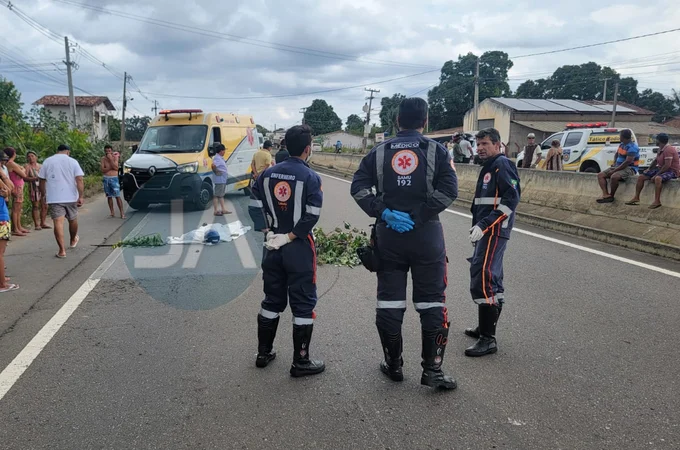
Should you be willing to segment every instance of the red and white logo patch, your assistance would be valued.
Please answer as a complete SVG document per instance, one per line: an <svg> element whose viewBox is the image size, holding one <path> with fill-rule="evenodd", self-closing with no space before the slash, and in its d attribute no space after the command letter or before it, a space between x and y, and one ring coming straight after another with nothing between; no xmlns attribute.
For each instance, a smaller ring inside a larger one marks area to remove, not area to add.
<svg viewBox="0 0 680 450"><path fill-rule="evenodd" d="M274 190L274 194L276 199L281 202L285 202L289 200L291 196L291 188L288 182L284 181L280 181L275 185Z"/></svg>
<svg viewBox="0 0 680 450"><path fill-rule="evenodd" d="M418 157L413 151L409 150L401 150L394 155L392 159L392 168L397 174L401 176L405 176L410 174L414 172L418 165Z"/></svg>
<svg viewBox="0 0 680 450"><path fill-rule="evenodd" d="M490 182L491 178L491 173L486 173L483 178L483 182L484 184L488 184Z"/></svg>

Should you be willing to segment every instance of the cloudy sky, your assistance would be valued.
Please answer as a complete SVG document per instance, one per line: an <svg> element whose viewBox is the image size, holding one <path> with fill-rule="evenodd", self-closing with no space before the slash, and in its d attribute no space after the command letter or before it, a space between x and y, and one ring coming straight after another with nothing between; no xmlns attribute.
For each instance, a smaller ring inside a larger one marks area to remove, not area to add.
<svg viewBox="0 0 680 450"><path fill-rule="evenodd" d="M341 0L323 1L301 0L162 0L13 0L21 17L6 7L7 0L0 0L0 74L16 83L27 106L45 94L68 94L63 66L65 34L78 45L72 56L79 66L73 77L75 86L92 94L108 96L119 110L122 103L122 72L127 71L134 79L128 113L149 115L155 99L162 108L188 108L253 114L257 122L268 128L297 124L301 118L300 109L318 97L328 101L344 121L352 113L360 114L366 95L363 86L316 94L312 92L367 85L381 90L377 98L397 93L427 97L427 89L436 83L442 63L461 54L503 49L513 57L680 28L680 11L675 0L596 1L572 0L568 2L537 0L512 2L489 0L483 3L458 0ZM659 36L557 54L516 58L510 76L513 88L526 79L545 76L561 65L595 61L636 77L641 88L652 88L669 95L673 88L680 90L680 31Z"/></svg>

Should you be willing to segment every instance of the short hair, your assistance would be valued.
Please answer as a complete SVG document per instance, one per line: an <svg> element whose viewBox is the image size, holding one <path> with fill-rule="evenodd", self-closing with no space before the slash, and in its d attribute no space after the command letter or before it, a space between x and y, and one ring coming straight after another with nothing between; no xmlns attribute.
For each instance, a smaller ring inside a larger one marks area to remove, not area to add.
<svg viewBox="0 0 680 450"><path fill-rule="evenodd" d="M553 139L551 143L551 146L558 146L560 145L560 141L556 139Z"/></svg>
<svg viewBox="0 0 680 450"><path fill-rule="evenodd" d="M113 149L112 145L108 144L107 143L104 147L104 150L109 149L113 150Z"/></svg>
<svg viewBox="0 0 680 450"><path fill-rule="evenodd" d="M285 138L283 140L282 138L279 145L281 149L282 148L286 147L286 142Z"/></svg>
<svg viewBox="0 0 680 450"><path fill-rule="evenodd" d="M306 125L299 125L292 127L286 132L285 141L288 144L287 149L290 155L298 157L302 155L306 147L310 146L312 142L312 131L311 127L305 124Z"/></svg>
<svg viewBox="0 0 680 450"><path fill-rule="evenodd" d="M398 119L400 128L408 130L413 130L421 128L424 128L428 115L428 104L424 99L417 97L403 99L399 106Z"/></svg>
<svg viewBox="0 0 680 450"><path fill-rule="evenodd" d="M16 150L12 147L6 147L3 152L8 158L12 158L16 154Z"/></svg>
<svg viewBox="0 0 680 450"><path fill-rule="evenodd" d="M623 139L632 139L632 133L630 129L625 129L620 132L620 137Z"/></svg>
<svg viewBox="0 0 680 450"><path fill-rule="evenodd" d="M62 145L59 145L57 151L61 152L62 151L69 151L71 150L69 146L64 144L60 144Z"/></svg>
<svg viewBox="0 0 680 450"><path fill-rule="evenodd" d="M665 145L666 144L669 142L669 136L665 133L661 133L657 135L656 140L661 143Z"/></svg>
<svg viewBox="0 0 680 450"><path fill-rule="evenodd" d="M223 144L219 143L221 144L217 144L217 146L215 148L216 153L218 153L227 149L226 148Z"/></svg>
<svg viewBox="0 0 680 450"><path fill-rule="evenodd" d="M263 144L263 148L267 149L272 147L272 142L269 140L265 140Z"/></svg>
<svg viewBox="0 0 680 450"><path fill-rule="evenodd" d="M477 140L480 140L488 137L491 141L491 142L495 144L500 142L501 140L499 131L494 128L486 128L479 131L475 136Z"/></svg>

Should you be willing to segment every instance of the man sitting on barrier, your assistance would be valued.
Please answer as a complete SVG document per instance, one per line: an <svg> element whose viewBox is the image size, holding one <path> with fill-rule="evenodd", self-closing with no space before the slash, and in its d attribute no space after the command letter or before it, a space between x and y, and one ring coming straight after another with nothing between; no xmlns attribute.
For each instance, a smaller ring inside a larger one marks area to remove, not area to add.
<svg viewBox="0 0 680 450"><path fill-rule="evenodd" d="M668 144L669 140L668 134L660 133L656 138L656 144L659 148L656 159L647 170L641 173L637 180L635 196L625 204L633 206L639 205L641 191L643 190L645 181L653 181L655 185L655 199L648 209L655 209L662 206L660 199L663 183L670 180L677 179L680 175L680 158L677 149Z"/></svg>

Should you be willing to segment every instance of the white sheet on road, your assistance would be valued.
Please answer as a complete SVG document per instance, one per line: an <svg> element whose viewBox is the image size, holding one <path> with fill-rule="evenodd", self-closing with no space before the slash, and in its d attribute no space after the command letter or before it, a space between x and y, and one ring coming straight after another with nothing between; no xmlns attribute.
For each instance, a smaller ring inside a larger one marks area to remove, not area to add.
<svg viewBox="0 0 680 450"><path fill-rule="evenodd" d="M247 233L252 228L249 226L245 226L239 221L235 221L227 224L213 224L205 225L197 229L193 230L178 237L167 237L167 244L203 244L205 240L205 234L210 230L214 230L219 233L221 242L229 242Z"/></svg>

